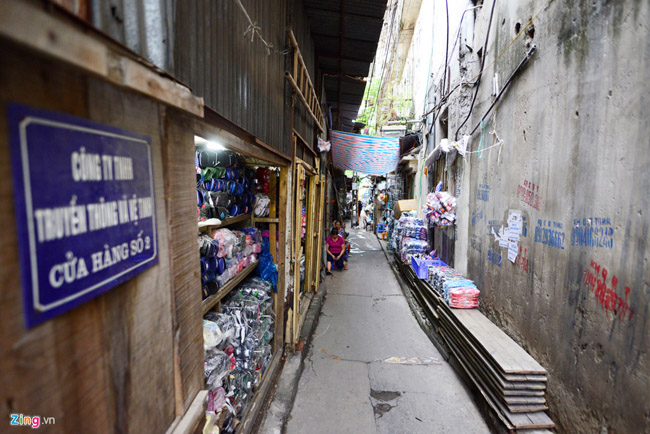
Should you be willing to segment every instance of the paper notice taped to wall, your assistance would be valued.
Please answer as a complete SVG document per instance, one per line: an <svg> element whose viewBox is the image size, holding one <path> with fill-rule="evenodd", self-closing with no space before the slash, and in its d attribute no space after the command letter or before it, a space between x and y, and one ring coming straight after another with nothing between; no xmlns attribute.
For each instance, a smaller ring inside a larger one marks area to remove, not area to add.
<svg viewBox="0 0 650 434"><path fill-rule="evenodd" d="M518 246L516 242L509 241L508 246L508 259L514 264L518 255Z"/></svg>

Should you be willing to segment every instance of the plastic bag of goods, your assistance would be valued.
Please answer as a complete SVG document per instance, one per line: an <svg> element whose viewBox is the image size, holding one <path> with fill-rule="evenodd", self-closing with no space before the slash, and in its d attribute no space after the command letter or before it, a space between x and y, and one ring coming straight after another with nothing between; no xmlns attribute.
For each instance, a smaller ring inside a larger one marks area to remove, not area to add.
<svg viewBox="0 0 650 434"><path fill-rule="evenodd" d="M402 243L402 247L400 253L402 261L410 261L411 256L415 254L422 254L428 252L428 242L424 240L415 239L409 238L403 238Z"/></svg>
<svg viewBox="0 0 650 434"><path fill-rule="evenodd" d="M205 372L206 386L210 389L214 389L221 386L222 379L234 368L234 358L222 351L217 349L211 349L205 352Z"/></svg>
<svg viewBox="0 0 650 434"><path fill-rule="evenodd" d="M212 231L212 238L218 241L219 245L219 251L217 255L219 257L232 257L233 252L233 248L237 241L237 238L233 232L226 228L221 228Z"/></svg>
<svg viewBox="0 0 650 434"><path fill-rule="evenodd" d="M217 347L219 345L227 338L215 322L203 319L203 324L204 350Z"/></svg>
<svg viewBox="0 0 650 434"><path fill-rule="evenodd" d="M439 226L446 226L454 224L456 217L456 198L445 191L437 191L428 194L425 206L423 207L423 211L425 214L428 221Z"/></svg>
<svg viewBox="0 0 650 434"><path fill-rule="evenodd" d="M270 213L270 208L269 210L270 203L270 199L267 194L262 193L258 193L255 195L254 212L256 217L268 217Z"/></svg>
<svg viewBox="0 0 650 434"><path fill-rule="evenodd" d="M473 308L478 307L478 301L479 291L473 282L467 279L461 278L457 279L448 279L443 285L443 297L450 307L459 308Z"/></svg>

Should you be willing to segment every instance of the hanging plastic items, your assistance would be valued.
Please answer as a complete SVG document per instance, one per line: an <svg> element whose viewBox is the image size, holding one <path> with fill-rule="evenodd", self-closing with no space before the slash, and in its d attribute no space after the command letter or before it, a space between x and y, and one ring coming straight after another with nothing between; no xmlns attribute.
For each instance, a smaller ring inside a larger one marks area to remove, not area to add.
<svg viewBox="0 0 650 434"><path fill-rule="evenodd" d="M268 238L264 238L259 256L259 264L258 268L261 279L268 281L273 286L273 292L277 292L278 271L276 266L273 262L273 258L270 252L270 243Z"/></svg>

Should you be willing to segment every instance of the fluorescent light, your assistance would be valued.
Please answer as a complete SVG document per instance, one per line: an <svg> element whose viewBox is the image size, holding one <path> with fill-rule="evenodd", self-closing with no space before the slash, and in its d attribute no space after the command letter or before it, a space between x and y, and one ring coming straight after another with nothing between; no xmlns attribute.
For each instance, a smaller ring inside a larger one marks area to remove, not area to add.
<svg viewBox="0 0 650 434"><path fill-rule="evenodd" d="M213 150L223 150L225 149L224 146L218 143L212 141L209 141L206 143L206 147Z"/></svg>
<svg viewBox="0 0 650 434"><path fill-rule="evenodd" d="M205 138L195 135L194 137L194 141L195 145L202 146L204 146L210 149L217 150L224 150L225 148L224 146L219 143L212 141L206 140Z"/></svg>

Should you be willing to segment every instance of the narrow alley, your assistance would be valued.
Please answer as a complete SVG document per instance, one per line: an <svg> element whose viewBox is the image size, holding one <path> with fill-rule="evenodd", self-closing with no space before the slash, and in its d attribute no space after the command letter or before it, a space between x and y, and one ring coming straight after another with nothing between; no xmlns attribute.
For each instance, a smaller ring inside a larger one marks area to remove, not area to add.
<svg viewBox="0 0 650 434"><path fill-rule="evenodd" d="M46 433L171 434L554 434L650 433L650 0L0 0L0 375L0 434L28 426Z"/></svg>
<svg viewBox="0 0 650 434"><path fill-rule="evenodd" d="M404 298L403 290L396 279L376 236L361 229L351 229L350 236L352 251L349 271L334 271L332 276L326 279L327 291L325 301L299 383L296 399L287 424L287 434L348 432L360 433L486 433L490 432L465 386L419 326Z"/></svg>

